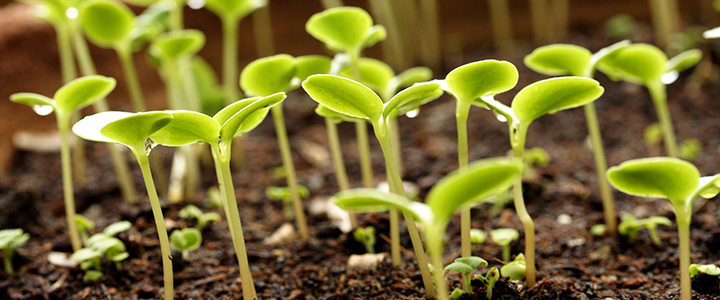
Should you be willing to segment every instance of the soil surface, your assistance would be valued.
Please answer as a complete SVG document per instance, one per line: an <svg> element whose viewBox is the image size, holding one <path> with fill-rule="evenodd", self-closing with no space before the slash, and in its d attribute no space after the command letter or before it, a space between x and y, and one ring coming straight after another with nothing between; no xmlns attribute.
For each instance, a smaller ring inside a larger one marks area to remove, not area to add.
<svg viewBox="0 0 720 300"><path fill-rule="evenodd" d="M642 231L633 244L621 236L597 237L589 233L590 226L604 222L592 156L586 145L586 127L582 108L539 118L530 128L526 147L543 147L552 158L549 166L534 168L535 176L528 178L524 187L526 205L536 224L538 284L529 288L520 283L502 279L496 285L493 299L679 299L678 242L675 225L658 227L663 246L653 246L647 231ZM95 283L82 283L83 270L52 265L46 257L51 251L71 252L65 229L59 154L19 153L10 173L0 179L0 227L22 228L33 237L15 256L16 276L0 273L0 299L150 299L162 296L162 272L157 235L147 197L134 206L124 205L115 181L105 144L87 143L89 183L76 191L78 211L97 222L98 230L118 220L130 220L134 227L118 236L126 245L130 256L119 269L105 261L105 278ZM244 166L232 169L252 270L259 298L265 299L424 299L424 289L412 251L404 251L402 267L393 268L388 258L373 271L345 272L349 255L365 253L364 247L322 215L308 215L312 239L306 243L296 242L274 247L263 246L263 241L285 222L281 202L270 200L263 194L266 187L284 185L284 178L273 177L273 169L281 165L273 124L269 120L242 139ZM453 99L446 95L423 108L417 119L400 118L406 181L417 183L423 198L433 184L458 167ZM612 82L599 73L597 77L607 92L596 102L610 167L632 158L663 155L662 145L646 146L642 139L645 127L656 121L655 110L645 88L636 85ZM203 232L203 244L183 261L177 252L174 261L176 299L242 299L238 269L225 220L208 225ZM668 87L669 104L679 141L695 137L704 143L701 155L694 162L704 176L720 172L720 120L711 117L720 111L720 90L716 81L693 90L694 77L685 72L678 82ZM312 201L335 194L337 186L329 160L322 160L327 143L323 120L314 114L315 103L301 92L292 92L285 103L286 118L299 181L310 189L311 199L304 201L307 212ZM720 261L719 205L713 200L697 200L691 226L693 263L716 263ZM507 125L497 121L490 112L473 107L469 123L470 160L506 155L509 149ZM472 211L472 226L486 231L507 226L521 231L521 237L510 245L513 256L524 250L522 227L510 204L492 216L490 204L481 205ZM638 218L662 215L674 220L672 208L666 200L648 200L614 192L619 215L632 214ZM353 124L340 124L346 165L354 186L361 185ZM699 276L693 281L695 299L720 299L717 277ZM544 78L522 66L522 57L509 57L521 72L518 87L496 98L508 104L521 87ZM454 219L448 229L445 251L446 264L459 256L459 219ZM473 254L489 260L490 266L500 267L501 248L489 240L474 247ZM177 216L183 205L164 203L164 215L171 230L195 225ZM381 237L388 235L388 217L383 213L359 215L361 226L374 225ZM384 164L378 143L371 141L376 184L384 180ZM206 199L205 189L217 183L211 165L203 167L203 189L195 195L201 202ZM151 154L159 156L169 170L173 149L158 147ZM461 299L485 299L484 286L478 281L473 281L474 294ZM144 190L139 169L128 152L140 195ZM595 50L611 42L573 41ZM464 61L496 57L488 52L467 56ZM376 251L389 251L389 245L379 237ZM447 274L453 287L459 287L459 275ZM558 222L561 213L570 216L571 222ZM405 229L403 247L412 249ZM303 151L318 145L312 157Z"/></svg>

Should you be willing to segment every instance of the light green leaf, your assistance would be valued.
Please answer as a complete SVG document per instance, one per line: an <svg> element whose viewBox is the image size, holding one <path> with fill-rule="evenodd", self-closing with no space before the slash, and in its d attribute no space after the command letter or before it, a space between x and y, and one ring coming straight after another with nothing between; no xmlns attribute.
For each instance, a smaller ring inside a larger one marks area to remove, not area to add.
<svg viewBox="0 0 720 300"><path fill-rule="evenodd" d="M367 120L360 118L351 117L351 116L334 111L319 103L315 111L318 115L323 117L328 118L333 122L337 124L344 122L366 122Z"/></svg>
<svg viewBox="0 0 720 300"><path fill-rule="evenodd" d="M515 239L519 238L519 233L517 230L510 228L501 228L490 231L490 234L492 241L501 246L505 246L510 244Z"/></svg>
<svg viewBox="0 0 720 300"><path fill-rule="evenodd" d="M698 187L694 193L694 195L709 199L714 197L720 193L720 173L712 176L705 176L700 178L699 181Z"/></svg>
<svg viewBox="0 0 720 300"><path fill-rule="evenodd" d="M720 268L713 264L697 265L699 264L691 264L689 267L689 271L691 275L691 279L692 278L696 276L700 273L703 273L711 276L715 276L720 275Z"/></svg>
<svg viewBox="0 0 720 300"><path fill-rule="evenodd" d="M601 49L597 52L592 55L590 61L590 66L587 67L591 69L589 74L584 74L583 76L589 75L593 74L598 62L606 56L611 55L616 52L632 44L629 40L623 40Z"/></svg>
<svg viewBox="0 0 720 300"><path fill-rule="evenodd" d="M173 231L170 237L171 242L173 247L181 251L191 251L197 249L202 243L202 237L201 233L198 229L194 228L185 228L185 229Z"/></svg>
<svg viewBox="0 0 720 300"><path fill-rule="evenodd" d="M240 85L247 95L252 96L268 96L275 93L284 92L289 89L291 82L295 75L295 62L292 56L285 54L281 54L272 56L261 58L254 61L247 65L242 71L240 75Z"/></svg>
<svg viewBox="0 0 720 300"><path fill-rule="evenodd" d="M455 97L461 101L472 101L484 96L491 96L512 89L517 84L518 78L518 72L514 65L506 61L487 60L471 63L459 67L451 71L446 77L446 83L448 88Z"/></svg>
<svg viewBox="0 0 720 300"><path fill-rule="evenodd" d="M648 83L658 81L665 72L666 64L668 60L666 55L660 49L655 46L647 44L633 44L607 55L598 62L597 68L613 80L622 80L647 85Z"/></svg>
<svg viewBox="0 0 720 300"><path fill-rule="evenodd" d="M92 75L76 79L66 84L55 93L53 98L56 102L56 107L66 113L81 109L107 96L116 86L116 82L114 78L96 75Z"/></svg>
<svg viewBox="0 0 720 300"><path fill-rule="evenodd" d="M703 38L708 39L713 39L720 38L720 27L717 27L703 32Z"/></svg>
<svg viewBox="0 0 720 300"><path fill-rule="evenodd" d="M85 283L94 282L99 280L104 276L102 272L94 270L87 270L82 279L83 283Z"/></svg>
<svg viewBox="0 0 720 300"><path fill-rule="evenodd" d="M384 62L376 59L368 58L361 58L358 63L360 70L360 78L359 82L368 87L378 94L382 94L386 89L389 83L395 74L391 67ZM340 71L338 75L355 80L356 80L353 68L349 66L348 67Z"/></svg>
<svg viewBox="0 0 720 300"><path fill-rule="evenodd" d="M375 189L358 188L340 192L333 196L332 200L334 204L347 211L368 212L384 211L391 208L394 208L413 215L415 219L419 220L429 226L434 220L434 214L427 205L417 202L411 201L404 197Z"/></svg>
<svg viewBox="0 0 720 300"><path fill-rule="evenodd" d="M179 211L179 216L184 219L189 219L194 218L199 219L203 214L203 213L197 206L190 204L189 204Z"/></svg>
<svg viewBox="0 0 720 300"><path fill-rule="evenodd" d="M446 272L450 271L450 270L464 274L470 273L474 271L476 269L474 268L473 268L467 264L460 262L456 261L446 266L444 270Z"/></svg>
<svg viewBox="0 0 720 300"><path fill-rule="evenodd" d="M231 116L221 127L220 132L220 136L222 140L228 142L235 136L241 135L257 127L264 119L269 109L274 106L282 102L286 97L286 93L277 93L253 101ZM224 112L222 111L216 115L216 118Z"/></svg>
<svg viewBox="0 0 720 300"><path fill-rule="evenodd" d="M421 106L440 97L444 92L436 82L426 82L413 85L397 94L389 101L384 105L383 114L383 118L388 119L392 119L398 116L419 108Z"/></svg>
<svg viewBox="0 0 720 300"><path fill-rule="evenodd" d="M513 280L523 280L525 277L526 269L526 265L525 261L517 261L517 260L504 265L500 270L502 277L507 277Z"/></svg>
<svg viewBox="0 0 720 300"><path fill-rule="evenodd" d="M94 229L95 227L95 222L79 214L75 214L75 221L78 227L78 228L87 230L90 229Z"/></svg>
<svg viewBox="0 0 720 300"><path fill-rule="evenodd" d="M579 107L597 99L603 94L604 90L597 81L588 78L567 76L548 79L536 82L524 88L516 95L511 104L512 109L520 122L528 125L536 119L546 114L551 114L561 110Z"/></svg>
<svg viewBox="0 0 720 300"><path fill-rule="evenodd" d="M107 226L103 231L103 233L113 236L121 232L128 231L131 227L132 229L132 223L128 221L121 221L114 223Z"/></svg>
<svg viewBox="0 0 720 300"><path fill-rule="evenodd" d="M138 6L146 7L151 5L159 1L160 0L123 0L126 2L133 5Z"/></svg>
<svg viewBox="0 0 720 300"><path fill-rule="evenodd" d="M173 117L171 121L165 126L150 136L152 140L159 144L169 146L179 146L201 142L214 143L219 139L220 125L216 120L204 114L192 111L166 111L171 113Z"/></svg>
<svg viewBox="0 0 720 300"><path fill-rule="evenodd" d="M101 254L94 250L90 248L84 248L75 252L71 255L71 259L77 262L82 262L90 260L95 258L99 258Z"/></svg>
<svg viewBox="0 0 720 300"><path fill-rule="evenodd" d="M29 106L39 115L43 116L48 115L55 110L55 101L45 96L33 93L17 93L10 96L10 100L17 103L24 104Z"/></svg>
<svg viewBox="0 0 720 300"><path fill-rule="evenodd" d="M457 171L446 176L435 185L428 194L426 202L432 209L438 222L446 223L458 209L469 204L476 203L496 194L508 189L522 174L522 161L518 158L503 157L479 160L471 164L461 172Z"/></svg>
<svg viewBox="0 0 720 300"><path fill-rule="evenodd" d="M206 0L206 7L215 14L224 18L231 18L235 20L240 20L255 10L266 5L267 5L267 0Z"/></svg>
<svg viewBox="0 0 720 300"><path fill-rule="evenodd" d="M570 44L553 44L537 48L523 59L525 64L531 69L539 73L552 76L563 75L583 76L591 58L592 53L585 48Z"/></svg>
<svg viewBox="0 0 720 300"><path fill-rule="evenodd" d="M372 46L381 41L385 40L387 36L387 32L384 26L380 25L375 25L371 27L366 32L362 48L367 48Z"/></svg>
<svg viewBox="0 0 720 300"><path fill-rule="evenodd" d="M478 268L481 264L483 267L487 267L488 263L487 261L479 257L475 256L470 256L468 257L461 257L456 259L455 261L458 262L468 265L474 269Z"/></svg>
<svg viewBox="0 0 720 300"><path fill-rule="evenodd" d="M696 65L701 59L703 54L701 50L697 49L690 49L679 54L666 62L665 68L665 72L669 72L674 71L679 73Z"/></svg>
<svg viewBox="0 0 720 300"><path fill-rule="evenodd" d="M295 58L296 71L295 77L302 81L306 79L311 75L320 74L329 74L331 67L331 59L328 57L320 55L308 55L304 56L300 56Z"/></svg>
<svg viewBox="0 0 720 300"><path fill-rule="evenodd" d="M117 143L119 142L108 137L101 133L101 129L111 122L133 115L134 114L128 112L108 111L106 112L101 112L93 115L87 116L79 121L72 127L72 131L81 138L92 141L110 143Z"/></svg>
<svg viewBox="0 0 720 300"><path fill-rule="evenodd" d="M135 20L135 15L127 6L122 3L111 0L90 0L83 3L79 12L79 18L85 33L90 41L101 47L117 47L129 41L131 31L136 27Z"/></svg>
<svg viewBox="0 0 720 300"><path fill-rule="evenodd" d="M132 51L139 51L143 45L154 40L159 35L165 31L169 25L169 15L175 4L170 1L160 1L149 6L139 15L135 19L136 26L130 33L129 39L132 46Z"/></svg>
<svg viewBox="0 0 720 300"><path fill-rule="evenodd" d="M412 84L432 79L433 75L432 70L426 67L413 67L402 72L396 76L392 78L388 84L387 90L390 90L390 93L395 93L398 89L403 87L412 85Z"/></svg>
<svg viewBox="0 0 720 300"><path fill-rule="evenodd" d="M188 29L186 30L178 30L168 32L157 37L155 41L150 45L149 51L152 55L162 60L175 61L181 57L194 55L205 45L205 36L201 31L197 30Z"/></svg>
<svg viewBox="0 0 720 300"><path fill-rule="evenodd" d="M651 158L636 159L624 162L618 166L612 167L607 171L607 175L610 182L614 187L623 192L635 196L668 198L673 203L680 201L684 202L689 197L690 197L699 185L700 174L696 167L690 163L679 159L667 157L655 157Z"/></svg>
<svg viewBox="0 0 720 300"><path fill-rule="evenodd" d="M127 145L137 150L144 149L139 147L145 147L146 153L149 152L145 143L148 138L154 133L171 122L173 115L167 112L155 111L151 112L142 112L130 115L124 118L112 122L103 127L100 131L101 134L122 144Z"/></svg>
<svg viewBox="0 0 720 300"><path fill-rule="evenodd" d="M347 51L360 48L366 41L368 37L366 35L374 23L371 17L365 10L355 7L336 7L315 14L306 22L306 31L311 35L325 44L331 49Z"/></svg>
<svg viewBox="0 0 720 300"><path fill-rule="evenodd" d="M302 84L303 87L313 100L333 110L353 117L367 119L373 122L379 121L383 110L383 101L369 88L355 81L343 77L332 75L314 75L309 77Z"/></svg>

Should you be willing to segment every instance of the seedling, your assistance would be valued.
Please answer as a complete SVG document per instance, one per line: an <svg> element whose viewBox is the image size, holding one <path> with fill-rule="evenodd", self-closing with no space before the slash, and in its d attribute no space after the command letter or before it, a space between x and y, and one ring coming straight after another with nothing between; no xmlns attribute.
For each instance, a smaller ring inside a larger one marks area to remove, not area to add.
<svg viewBox="0 0 720 300"><path fill-rule="evenodd" d="M66 216L71 243L74 251L80 250L83 246L75 220L75 206L69 143L68 142L68 132L70 128L70 121L73 113L103 98L114 89L116 82L113 78L101 76L87 76L72 81L62 87L54 94L53 99L35 93L19 93L11 95L10 100L19 103L32 107L35 112L43 117L55 111L58 129L61 135L62 142L61 149L62 176Z"/></svg>
<svg viewBox="0 0 720 300"><path fill-rule="evenodd" d="M641 227L645 227L649 231L651 239L655 245L659 246L663 245L657 233L656 229L657 225L663 225L667 226L671 225L671 221L668 218L660 216L655 216L644 219L637 219L631 215L624 215L619 225L618 232L623 235L627 236L630 243L634 243L636 237L639 232Z"/></svg>
<svg viewBox="0 0 720 300"><path fill-rule="evenodd" d="M293 198L292 193L290 188L286 187L269 187L265 189L265 193L267 197L274 200L278 200L283 202L283 212L287 220L291 220L294 218L293 209ZM298 185L298 193L301 198L305 199L309 197L309 191L306 187L302 185Z"/></svg>
<svg viewBox="0 0 720 300"><path fill-rule="evenodd" d="M511 262L501 267L500 272L502 277L506 277L512 280L522 280L526 278L527 269L524 255L521 253Z"/></svg>
<svg viewBox="0 0 720 300"><path fill-rule="evenodd" d="M450 270L461 273L463 278L462 285L464 292L468 294L472 294L471 277L471 273L477 269L481 265L487 268L488 262L480 257L474 256L469 257L464 257L458 258L452 263L445 267L444 271L447 272Z"/></svg>
<svg viewBox="0 0 720 300"><path fill-rule="evenodd" d="M470 232L471 242L473 245L480 244L484 243L486 239L486 235L484 231L479 229L471 229Z"/></svg>
<svg viewBox="0 0 720 300"><path fill-rule="evenodd" d="M195 219L196 223L195 228L202 231L208 222L215 222L220 221L221 217L219 214L214 212L204 213L196 206L192 205L188 205L179 211L179 216L184 219Z"/></svg>
<svg viewBox="0 0 720 300"><path fill-rule="evenodd" d="M128 113L124 112L103 112L84 118L73 126L73 132L82 138L93 141L126 145L135 156L141 169L155 221L162 255L164 284L164 300L173 300L173 276L170 246L161 207L151 173L148 155L156 144L150 139L150 135L169 123L173 118L172 114L165 112Z"/></svg>
<svg viewBox="0 0 720 300"><path fill-rule="evenodd" d="M95 234L89 238L86 242L87 245L91 245L97 241L108 237L112 237L121 232L127 231L132 227L132 223L128 221L120 221L109 225L101 232Z"/></svg>
<svg viewBox="0 0 720 300"><path fill-rule="evenodd" d="M620 191L634 196L667 198L674 208L678 228L680 259L681 299L686 300L691 300L691 288L690 275L687 271L690 266L690 234L689 229L692 211L692 204L697 197L712 198L719 193L720 174L702 177L696 167L690 163L679 159L667 157L655 157L626 161L618 166L610 168L607 173L608 178L611 184Z"/></svg>
<svg viewBox="0 0 720 300"><path fill-rule="evenodd" d="M496 229L490 232L491 240L502 247L502 257L504 262L510 261L510 243L515 240L519 238L519 233L517 230L510 228L499 228L501 229Z"/></svg>
<svg viewBox="0 0 720 300"><path fill-rule="evenodd" d="M560 75L569 75L593 78L598 63L601 59L618 51L630 45L629 41L625 40L602 49L594 54L582 47L569 44L557 44L545 46L536 49L524 58L525 65L539 73L555 76ZM588 130L592 143L592 148L606 223L610 232L614 234L617 228L615 206L610 187L604 175L607 168L607 162L596 110L594 102L589 102L583 106Z"/></svg>
<svg viewBox="0 0 720 300"><path fill-rule="evenodd" d="M442 257L445 231L448 223L457 210L464 206L482 202L487 198L508 188L522 175L522 161L518 158L504 157L480 160L471 164L462 172L455 172L447 176L437 183L430 191L426 200L426 204L411 201L402 196L371 189L358 189L341 192L335 195L334 200L335 204L346 210L371 211L383 210L392 207L414 216L422 225L426 245L435 268L433 277L437 291L437 297L442 300L447 299L448 289L443 274L443 267ZM426 284L426 289L430 295L432 285Z"/></svg>
<svg viewBox="0 0 720 300"><path fill-rule="evenodd" d="M604 224L596 224L591 227L589 231L594 235L599 236L603 236L605 233L607 229L606 225Z"/></svg>
<svg viewBox="0 0 720 300"><path fill-rule="evenodd" d="M87 240L89 236L88 234L88 230L91 230L95 228L95 223L91 220L90 220L79 214L75 214L75 221L77 225L81 239L83 243L87 244Z"/></svg>
<svg viewBox="0 0 720 300"><path fill-rule="evenodd" d="M286 98L285 93L278 93L262 98L249 98L238 101L226 107L212 117L201 113L190 111L171 111L173 118L171 122L151 136L152 140L160 144L168 146L179 146L197 143L205 143L210 146L222 195L223 205L239 265L243 291L243 297L247 300L256 298L255 291L248 261L243 232L230 169L232 139L248 132L260 124L264 119L271 107L278 104Z"/></svg>
<svg viewBox="0 0 720 300"><path fill-rule="evenodd" d="M702 265L694 264L690 264L689 269L690 277L693 278L699 274L701 274L700 273L709 275L714 276L720 275L720 268L713 264L706 264Z"/></svg>
<svg viewBox="0 0 720 300"><path fill-rule="evenodd" d="M680 158L691 162L696 160L698 156L702 153L703 147L702 143L697 139L689 139L683 141L679 146L679 156Z"/></svg>
<svg viewBox="0 0 720 300"><path fill-rule="evenodd" d="M679 54L670 60L659 48L648 44L634 44L607 55L600 60L597 67L610 78L614 80L621 80L644 85L649 91L657 112L667 154L672 157L680 157L672 123L667 104L666 85L672 83L677 79L679 72L692 67L699 62L703 52L696 49L688 50Z"/></svg>
<svg viewBox="0 0 720 300"><path fill-rule="evenodd" d="M486 298L488 299L492 299L492 293L494 286L499 279L500 275L500 271L495 267L493 267L487 272L486 276L479 275L475 275L475 278L482 281L484 284L486 288Z"/></svg>
<svg viewBox="0 0 720 300"><path fill-rule="evenodd" d="M367 253L373 254L375 253L374 246L376 242L375 231L375 227L371 226L368 226L363 228L361 227L356 228L354 232L353 231L353 236L355 240L361 243L365 246Z"/></svg>
<svg viewBox="0 0 720 300"><path fill-rule="evenodd" d="M30 237L29 233L23 233L23 229L5 229L0 231L0 250L2 250L4 254L4 269L7 275L14 275L14 269L12 263L12 261L16 248L22 246L28 241Z"/></svg>
<svg viewBox="0 0 720 300"><path fill-rule="evenodd" d="M115 263L117 270L122 268L120 262L126 259L129 255L126 251L126 247L122 241L113 236L131 228L132 224L127 221L121 221L109 225L100 233L95 234L87 239L85 248L75 252L71 257L75 261L81 263L81 269L87 271L83 277L84 283L100 280L104 275L101 269L101 258L104 254L107 259Z"/></svg>
<svg viewBox="0 0 720 300"><path fill-rule="evenodd" d="M451 298L454 299L460 299L466 292L461 289L457 288L456 287L450 295Z"/></svg>
<svg viewBox="0 0 720 300"><path fill-rule="evenodd" d="M173 231L170 237L172 244L173 248L174 248L182 253L182 259L187 260L189 256L189 252L199 248L202 243L202 236L200 231L196 228L185 228L185 229Z"/></svg>

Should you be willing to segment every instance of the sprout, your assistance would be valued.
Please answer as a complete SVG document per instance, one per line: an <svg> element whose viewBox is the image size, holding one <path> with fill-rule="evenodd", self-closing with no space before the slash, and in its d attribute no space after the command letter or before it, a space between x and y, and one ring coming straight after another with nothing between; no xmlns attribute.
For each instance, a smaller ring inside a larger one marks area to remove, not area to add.
<svg viewBox="0 0 720 300"><path fill-rule="evenodd" d="M697 139L689 139L683 141L679 146L679 157L685 160L690 161L695 161L698 155L702 153L702 143Z"/></svg>
<svg viewBox="0 0 720 300"><path fill-rule="evenodd" d="M433 277L437 291L437 297L442 300L447 299L448 291L442 272L442 257L445 231L449 221L457 210L463 206L475 204L483 201L489 197L509 188L521 176L522 168L522 163L519 158L512 158L504 157L480 160L469 165L465 171L452 173L441 180L430 190L425 204L408 200L400 195L387 193L373 189L358 189L341 192L334 196L334 203L345 210L370 211L375 211L387 209L391 207L401 210L407 215L412 215L422 224L426 245L435 268Z"/></svg>
<svg viewBox="0 0 720 300"><path fill-rule="evenodd" d="M659 123L652 123L646 127L644 131L643 136L644 143L648 146L658 145L661 141L663 137L662 129L661 128Z"/></svg>
<svg viewBox="0 0 720 300"><path fill-rule="evenodd" d="M375 231L375 227L371 226L368 226L364 228L359 227L353 232L353 236L355 240L361 243L365 246L367 253L373 254L375 253L374 246L376 242Z"/></svg>
<svg viewBox="0 0 720 300"><path fill-rule="evenodd" d="M522 280L526 278L526 269L527 269L524 255L522 253L517 255L515 259L511 262L503 266L500 270L502 277L507 277L512 280Z"/></svg>
<svg viewBox="0 0 720 300"><path fill-rule="evenodd" d="M179 216L184 219L195 219L196 223L195 228L202 231L208 222L215 222L220 221L221 217L219 214L214 212L204 213L195 205L188 205L179 211Z"/></svg>
<svg viewBox="0 0 720 300"><path fill-rule="evenodd" d="M694 264L690 264L689 269L690 277L693 278L699 274L701 274L700 273L709 275L714 276L720 275L720 268L713 264L706 264L702 265Z"/></svg>
<svg viewBox="0 0 720 300"><path fill-rule="evenodd" d="M718 184L720 180L720 174L712 176L701 177L696 167L690 163L679 159L667 157L654 157L627 161L615 167L610 168L607 173L610 183L619 190L628 194L637 196L667 198L674 208L678 230L680 257L681 291L682 300L691 300L691 289L690 274L684 271L689 269L690 263L690 234L689 229L692 211L692 204L698 196L705 198L713 198L720 190Z"/></svg>
<svg viewBox="0 0 720 300"><path fill-rule="evenodd" d="M649 231L651 239L655 245L660 246L662 243L657 233L656 226L661 225L669 226L671 222L668 218L661 216L655 216L644 219L637 219L631 215L624 215L618 227L618 232L623 235L627 236L630 243L634 243L636 237L639 232L641 227L645 227Z"/></svg>
<svg viewBox="0 0 720 300"><path fill-rule="evenodd" d="M461 289L457 288L456 287L450 295L451 298L454 299L460 299L466 292Z"/></svg>
<svg viewBox="0 0 720 300"><path fill-rule="evenodd" d="M53 99L35 93L19 93L11 95L9 100L30 106L38 114L47 115L55 111L58 128L62 138L61 152L62 172L65 209L71 243L74 251L80 250L83 246L75 220L75 206L72 176L72 168L70 158L70 149L68 141L68 134L71 118L74 112L102 99L114 89L116 82L113 78L101 76L87 76L72 81L62 87L54 94Z"/></svg>
<svg viewBox="0 0 720 300"><path fill-rule="evenodd" d="M471 243L474 245L476 244L480 244L484 243L486 239L486 235L484 231L480 229L471 229L470 232Z"/></svg>
<svg viewBox="0 0 720 300"><path fill-rule="evenodd" d="M165 300L171 300L173 296L173 282L170 246L161 207L152 177L148 155L156 144L148 137L171 122L173 115L166 112L129 113L125 112L103 112L84 118L73 126L73 132L82 138L93 141L126 145L134 155L141 169L156 225L162 256L164 284L164 294Z"/></svg>
<svg viewBox="0 0 720 300"><path fill-rule="evenodd" d="M12 264L12 260L15 252L15 249L23 245L28 241L30 237L29 233L23 233L23 229L5 229L0 231L0 250L2 250L4 254L4 268L5 272L9 275L14 275L14 269Z"/></svg>
<svg viewBox="0 0 720 300"><path fill-rule="evenodd" d="M482 281L484 284L486 288L486 298L488 299L492 299L492 293L494 286L499 279L500 275L500 271L495 267L493 267L487 272L486 276L479 275L475 275L475 278Z"/></svg>
<svg viewBox="0 0 720 300"><path fill-rule="evenodd" d="M189 252L199 248L202 243L202 236L200 231L196 228L185 228L185 229L173 231L171 235L170 234L170 239L174 248L182 253L182 260L188 260Z"/></svg>
<svg viewBox="0 0 720 300"><path fill-rule="evenodd" d="M83 243L87 244L88 234L88 230L91 230L95 228L95 223L91 220L90 220L79 214L75 214L75 221L77 225L81 239Z"/></svg>
<svg viewBox="0 0 720 300"><path fill-rule="evenodd" d="M514 240L519 239L519 233L517 230L510 228L501 228L499 229L495 229L490 232L491 239L498 245L502 246L502 255L503 261L510 261L510 243Z"/></svg>
<svg viewBox="0 0 720 300"><path fill-rule="evenodd" d="M464 293L472 294L471 279L471 273L475 270L481 265L487 268L488 262L480 257L474 256L469 257L464 257L458 258L452 263L445 267L444 271L447 272L450 270L458 272L462 274L463 279L462 283Z"/></svg>
<svg viewBox="0 0 720 300"><path fill-rule="evenodd" d="M265 193L267 197L274 200L278 200L283 202L283 212L286 219L291 220L294 218L293 207L293 197L291 189L287 187L276 187L272 186L265 189ZM309 190L303 185L298 185L297 191L300 197L301 198L305 199L309 197Z"/></svg>
<svg viewBox="0 0 720 300"><path fill-rule="evenodd" d="M86 283L99 280L103 277L101 261L101 258L104 254L108 260L114 262L118 270L122 268L120 262L129 257L129 253L126 252L126 247L122 241L113 236L129 229L133 226L129 221L121 221L109 225L100 233L95 234L87 239L85 248L75 251L71 257L75 261L81 263L81 269L86 271L82 281Z"/></svg>
<svg viewBox="0 0 720 300"><path fill-rule="evenodd" d="M590 233L597 236L601 236L605 234L606 230L607 229L605 224L595 224L597 225L593 225L590 229Z"/></svg>

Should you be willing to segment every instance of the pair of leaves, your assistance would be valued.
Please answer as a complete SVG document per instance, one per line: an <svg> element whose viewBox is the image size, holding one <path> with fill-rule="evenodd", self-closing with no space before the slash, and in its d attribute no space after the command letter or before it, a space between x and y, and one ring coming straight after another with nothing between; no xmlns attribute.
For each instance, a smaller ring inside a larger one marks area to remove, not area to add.
<svg viewBox="0 0 720 300"><path fill-rule="evenodd" d="M192 29L188 29L184 30L178 30L172 31L159 35L150 46L149 53L153 59L157 60L161 64L167 62L173 62L183 57L189 57L194 55L205 45L205 36L201 31Z"/></svg>
<svg viewBox="0 0 720 300"><path fill-rule="evenodd" d="M598 69L614 80L622 80L647 85L661 80L666 83L671 83L676 78L678 73L693 66L698 63L702 56L702 51L695 49L688 50L679 54L675 57L669 60L665 54L660 49L655 46L647 44L633 44L617 51L606 56L598 62ZM668 74L674 79L669 81L661 79Z"/></svg>
<svg viewBox="0 0 720 300"><path fill-rule="evenodd" d="M501 246L506 246L510 244L515 239L519 238L519 233L517 230L510 228L501 228L490 231L490 234L492 241Z"/></svg>
<svg viewBox="0 0 720 300"><path fill-rule="evenodd" d="M476 270L481 264L484 268L488 266L488 262L480 257L474 256L464 257L458 258L452 263L445 267L444 271L446 272L450 270L458 272L464 274L468 274Z"/></svg>
<svg viewBox="0 0 720 300"><path fill-rule="evenodd" d="M524 62L526 66L539 73L553 76L562 75L566 75L590 77L594 70L596 63L604 57L624 48L631 44L627 39L602 49L594 54L585 48L570 44L556 44L540 47L535 50L524 58Z"/></svg>
<svg viewBox="0 0 720 300"><path fill-rule="evenodd" d="M115 79L108 77L95 75L78 78L68 83L55 92L52 100L45 96L33 93L18 93L11 95L10 100L19 103L32 107L34 111L40 115L47 115L56 110L69 116L73 112L83 108L105 97L115 88L116 84Z"/></svg>
<svg viewBox="0 0 720 300"><path fill-rule="evenodd" d="M5 250L9 250L11 251L18 247L24 245L28 241L30 237L29 233L24 233L22 229L4 229L0 231L0 249Z"/></svg>
<svg viewBox="0 0 720 300"><path fill-rule="evenodd" d="M207 0L205 6L211 11L222 18L228 18L236 21L243 18L257 9L266 6L268 1L266 0Z"/></svg>
<svg viewBox="0 0 720 300"><path fill-rule="evenodd" d="M311 35L322 42L331 49L350 53L358 51L363 48L369 47L386 38L386 29L381 25L373 25L372 17L364 10L356 7L335 7L313 15L306 23L306 31Z"/></svg>
<svg viewBox="0 0 720 300"><path fill-rule="evenodd" d="M200 230L193 228L187 228L180 230L176 230L171 233L170 238L173 247L181 251L192 251L198 248L202 243L202 236Z"/></svg>
<svg viewBox="0 0 720 300"><path fill-rule="evenodd" d="M377 93L385 101L389 100L397 91L400 87L406 87L418 82L432 80L432 71L426 67L416 67L408 69L397 75L390 66L383 61L371 58L360 58L358 61L358 66L360 70L360 78L357 80ZM355 78L354 69L348 66L337 74L349 78Z"/></svg>
<svg viewBox="0 0 720 300"><path fill-rule="evenodd" d="M249 96L260 96L262 97L281 92L286 92L297 87L298 83L310 76L316 74L325 74L329 72L331 67L331 60L324 56L316 55L302 56L295 58L286 54L280 54L273 56L257 59L246 66L240 74L240 86Z"/></svg>

